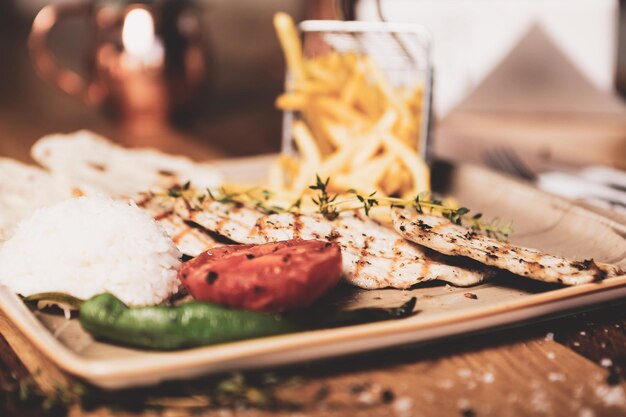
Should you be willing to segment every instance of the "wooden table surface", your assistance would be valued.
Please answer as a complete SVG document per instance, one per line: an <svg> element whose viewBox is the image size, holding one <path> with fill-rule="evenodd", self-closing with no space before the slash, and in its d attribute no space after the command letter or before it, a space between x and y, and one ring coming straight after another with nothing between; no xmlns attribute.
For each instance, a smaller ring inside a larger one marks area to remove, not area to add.
<svg viewBox="0 0 626 417"><path fill-rule="evenodd" d="M54 411L75 416L177 416L181 415L252 416L579 416L626 416L626 303L605 306L598 310L516 328L456 338L425 346L413 346L275 370L238 375L228 375L167 384L147 389L107 392L79 385L64 375L30 346L4 317L0 318L0 384L3 388L0 404L6 416L47 416Z"/></svg>
<svg viewBox="0 0 626 417"><path fill-rule="evenodd" d="M626 300L593 311L539 323L528 323L520 327L450 339L424 346L414 346L254 373L223 375L143 389L108 392L89 387L65 375L36 351L4 317L0 315L0 416L47 416L54 412L74 416L176 416L193 415L238 416L522 416L571 416L575 417L626 416ZM14 141L2 140L2 156L24 157L29 146L17 137ZM452 150L454 146L439 142L438 146Z"/></svg>

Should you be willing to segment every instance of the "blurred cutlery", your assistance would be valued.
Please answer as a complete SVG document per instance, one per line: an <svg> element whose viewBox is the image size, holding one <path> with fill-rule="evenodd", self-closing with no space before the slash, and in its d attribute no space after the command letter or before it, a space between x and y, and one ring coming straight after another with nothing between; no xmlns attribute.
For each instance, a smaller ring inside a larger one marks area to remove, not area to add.
<svg viewBox="0 0 626 417"><path fill-rule="evenodd" d="M583 199L604 206L610 205L615 210L626 212L626 173L613 168L602 166L592 166L576 171L568 172L556 170L538 173L529 167L513 149L506 147L496 147L486 151L484 155L485 163L490 167L508 174L534 183L542 190L571 199Z"/></svg>

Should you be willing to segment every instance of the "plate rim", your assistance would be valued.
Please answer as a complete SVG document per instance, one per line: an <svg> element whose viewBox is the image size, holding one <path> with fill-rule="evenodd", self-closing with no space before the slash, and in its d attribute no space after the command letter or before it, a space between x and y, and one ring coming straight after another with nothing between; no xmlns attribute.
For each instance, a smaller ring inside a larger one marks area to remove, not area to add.
<svg viewBox="0 0 626 417"><path fill-rule="evenodd" d="M64 371L102 387L119 388L133 385L114 383L116 379L130 379L138 374L158 373L168 376L184 368L196 367L275 354L321 347L339 343L354 343L385 338L390 339L376 348L397 346L405 343L389 338L441 328L452 325L467 324L508 314L524 312L523 317L501 320L500 325L509 324L520 320L540 317L563 309L558 307L546 313L540 308L562 302L566 303L594 296L604 295L586 305L626 296L626 274L599 282L556 289L464 312L460 315L453 312L444 313L427 320L411 322L410 318L329 329L298 332L289 334L166 352L145 351L151 355L141 358L106 359L86 358L73 351L55 337L17 295L0 285L0 308L18 330L43 354ZM437 337L423 337L412 341L423 342L446 336L441 335ZM356 347L344 354L368 350ZM478 326L474 331L494 326ZM585 303L576 303L579 308ZM330 358L337 355L323 355Z"/></svg>

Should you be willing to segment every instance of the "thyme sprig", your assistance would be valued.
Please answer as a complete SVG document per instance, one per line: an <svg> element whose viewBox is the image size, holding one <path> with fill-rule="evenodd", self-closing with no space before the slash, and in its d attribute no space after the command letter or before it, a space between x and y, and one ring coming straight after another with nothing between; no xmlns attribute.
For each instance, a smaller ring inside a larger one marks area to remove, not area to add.
<svg viewBox="0 0 626 417"><path fill-rule="evenodd" d="M430 193L420 193L414 198L410 199L382 196L378 196L376 191L368 194L361 193L354 189L341 193L330 193L329 188L330 178L323 179L316 174L316 183L307 187L315 193L310 198L317 208L318 212L331 221L335 219L343 212L358 210L363 210L368 217L374 207L381 206L404 208L412 208L421 214L428 214L441 216L448 219L455 224L462 225L470 228L472 232L481 232L488 236L505 242L513 232L512 222L503 223L497 218L489 222L484 221L481 213L471 214L470 209L463 207L456 208L445 205L441 200L431 198ZM182 198L190 208L200 210L206 201L240 204L251 206L265 214L275 214L289 212L301 212L303 197L299 198L286 208L272 203L274 195L271 191L255 187L248 190L233 192L221 187L216 193L207 188L206 193L197 192L188 182L182 185L177 185L167 190L167 196L174 198Z"/></svg>
<svg viewBox="0 0 626 417"><path fill-rule="evenodd" d="M243 204L253 207L265 214L273 214L299 211L302 201L301 197L295 201L288 207L283 207L272 203L272 199L274 195L271 191L257 187L250 188L243 191L229 191L225 188L221 187L216 191L207 188L204 193L193 188L189 182L182 185L175 185L167 190L165 194L160 195L172 198L179 198L185 201L188 207L195 210L201 210L204 203L210 201L228 204Z"/></svg>
<svg viewBox="0 0 626 417"><path fill-rule="evenodd" d="M289 212L300 211L301 198L296 200L287 208L274 204L271 202L274 195L271 191L256 187L240 192L228 192L222 187L218 196L216 196L207 188L207 196L213 201L224 203L232 203L247 204L252 206L263 213L268 215Z"/></svg>
<svg viewBox="0 0 626 417"><path fill-rule="evenodd" d="M453 208L445 205L441 200L429 199L429 193L420 193L413 199L409 199L381 196L376 197L376 191L369 194L362 194L352 188L344 193L354 197L339 199L340 194L330 194L327 190L330 178L323 180L317 175L315 185L308 188L318 191L317 196L311 198L318 207L318 211L328 219L335 219L342 212L362 209L366 215L370 214L371 209L376 206L385 206L402 208L411 207L421 214L439 215L450 220L454 224L467 226L473 231L483 233L490 237L506 242L513 231L512 222L503 223L497 218L490 222L482 221L482 213L470 214L470 210L466 207Z"/></svg>
<svg viewBox="0 0 626 417"><path fill-rule="evenodd" d="M322 181L319 175L316 175L316 184L308 187L312 190L318 191L317 196L311 197L312 200L318 207L319 212L327 218L331 220L336 218L339 213L335 203L339 194L330 194L327 190L330 179L329 177L324 181Z"/></svg>

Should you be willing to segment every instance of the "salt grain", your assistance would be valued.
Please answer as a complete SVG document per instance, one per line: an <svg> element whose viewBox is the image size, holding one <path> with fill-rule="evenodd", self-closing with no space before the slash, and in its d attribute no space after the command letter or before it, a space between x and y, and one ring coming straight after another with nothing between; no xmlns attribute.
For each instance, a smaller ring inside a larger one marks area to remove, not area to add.
<svg viewBox="0 0 626 417"><path fill-rule="evenodd" d="M401 413L405 413L411 410L413 406L413 400L409 397L400 397L395 401L393 402L392 407L396 412Z"/></svg>
<svg viewBox="0 0 626 417"><path fill-rule="evenodd" d="M554 339L554 333L550 332L546 334L544 340L547 341L553 341Z"/></svg>
<svg viewBox="0 0 626 417"><path fill-rule="evenodd" d="M463 368L458 370L458 376L462 378L469 378L472 374L471 370L466 368Z"/></svg>
<svg viewBox="0 0 626 417"><path fill-rule="evenodd" d="M548 359L553 360L554 360L556 356L554 352L550 351L546 353L546 355Z"/></svg>
<svg viewBox="0 0 626 417"><path fill-rule="evenodd" d="M600 363L602 367L603 367L607 368L612 366L613 364L612 360L609 358L602 358Z"/></svg>
<svg viewBox="0 0 626 417"><path fill-rule="evenodd" d="M586 332L585 331L581 331L578 333L582 336L586 336Z"/></svg>
<svg viewBox="0 0 626 417"><path fill-rule="evenodd" d="M374 402L374 395L369 391L364 391L358 396L357 401L362 404L369 405L373 404Z"/></svg>
<svg viewBox="0 0 626 417"><path fill-rule="evenodd" d="M532 406L534 410L544 413L550 413L551 409L551 405L548 401L547 395L545 391L541 390L535 390L532 394L530 400Z"/></svg>
<svg viewBox="0 0 626 417"><path fill-rule="evenodd" d="M574 343L573 341L573 346L579 347L580 345L580 343L576 341Z"/></svg>
<svg viewBox="0 0 626 417"><path fill-rule="evenodd" d="M482 378L484 383L490 384L494 382L495 378L493 374L491 373L485 373Z"/></svg>
<svg viewBox="0 0 626 417"><path fill-rule="evenodd" d="M566 378L564 374L555 372L550 372L548 375L548 377L549 381L554 382L560 381L564 381Z"/></svg>

